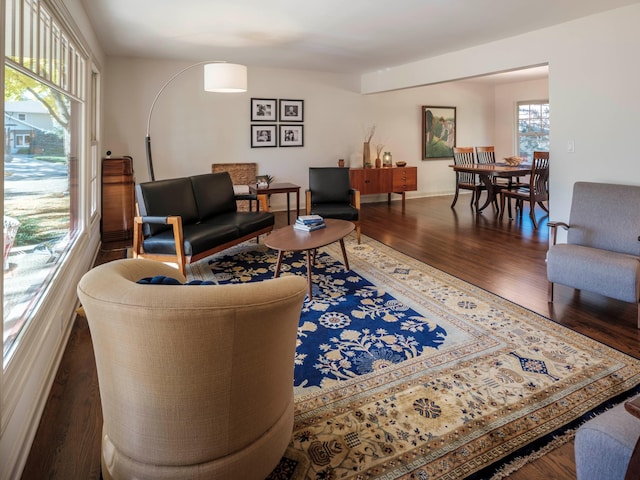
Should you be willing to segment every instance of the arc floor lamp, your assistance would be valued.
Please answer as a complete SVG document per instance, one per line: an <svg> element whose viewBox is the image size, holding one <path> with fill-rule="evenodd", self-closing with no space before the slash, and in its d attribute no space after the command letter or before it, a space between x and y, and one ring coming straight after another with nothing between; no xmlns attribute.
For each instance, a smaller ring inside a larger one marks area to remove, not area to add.
<svg viewBox="0 0 640 480"><path fill-rule="evenodd" d="M233 64L222 61L205 61L193 64L179 71L168 80L160 89L152 102L148 117L146 135L146 146L147 162L149 177L151 181L155 180L152 157L151 146L150 129L151 119L155 105L162 93L174 80L185 72L197 66L204 65L204 90L208 92L231 93L247 91L247 69L245 65Z"/></svg>

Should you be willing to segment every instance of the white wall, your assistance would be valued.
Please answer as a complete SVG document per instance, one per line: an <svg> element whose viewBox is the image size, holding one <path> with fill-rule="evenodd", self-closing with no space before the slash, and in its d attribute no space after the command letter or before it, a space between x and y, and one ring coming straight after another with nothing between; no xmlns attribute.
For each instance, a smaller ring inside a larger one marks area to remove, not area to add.
<svg viewBox="0 0 640 480"><path fill-rule="evenodd" d="M352 76L300 71L248 67L248 89L247 93L229 94L205 93L202 89L202 67L195 67L176 79L162 94L153 112L151 131L155 179L171 178L209 172L212 163L257 162L259 174L270 174L277 181L308 185L308 165L336 166L339 158L349 159L352 153L361 149L362 96L357 91L359 78ZM106 76L105 133L104 149L111 149L114 155L129 155L133 156L136 182L148 181L144 143L148 112L154 97L163 84L176 72L189 65L177 62L110 57ZM250 148L250 98L304 99L304 147ZM274 195L271 204L277 209L287 202L284 195Z"/></svg>
<svg viewBox="0 0 640 480"><path fill-rule="evenodd" d="M404 160L419 167L418 191L410 193L409 197L449 193L453 191L454 175L449 166L451 160L421 161L421 105L457 106L458 145L491 144L493 139L494 96L492 87L471 82L458 82L363 96L358 91L358 77L303 71L249 67L249 91L242 94L211 94L202 91L202 67L195 67L176 79L162 94L153 112L151 130L155 177L159 179L209 172L211 163L238 162L257 162L259 174L270 174L278 181L292 182L307 188L309 166L335 166L339 158L344 158L349 166L360 166L364 133L374 123L377 128L372 144L383 143L386 151L391 151L395 161ZM109 58L106 79L105 136L104 149L113 151L113 155L133 155L137 182L148 181L144 143L148 111L155 95L165 81L189 64L129 58ZM250 102L251 98L304 99L304 147L250 148ZM271 201L273 210L283 209L287 198L276 194ZM379 200L375 196L362 201Z"/></svg>
<svg viewBox="0 0 640 480"><path fill-rule="evenodd" d="M366 93L381 92L529 66L549 63L549 97L551 108L551 126L550 217L555 220L568 220L573 183L580 180L640 185L640 170L636 156L629 153L628 142L636 137L639 126L640 96L637 80L640 73L640 65L634 60L640 50L640 31L637 27L640 17L640 5L636 4L545 29L379 72L373 72L362 76L362 91ZM567 153L567 143L570 139L575 142L575 153Z"/></svg>
<svg viewBox="0 0 640 480"><path fill-rule="evenodd" d="M384 151L391 151L394 161L405 160L410 165L418 165L418 191L406 193L408 197L448 194L453 192L455 183L455 174L448 165L452 164L452 159L422 161L421 106L456 106L456 143L460 146L493 144L493 119L494 115L493 96L493 88L482 84L467 82L453 82L432 86L420 87L369 95L363 98L365 106L364 114L369 121L377 125L377 132L372 143L383 142L386 146Z"/></svg>
<svg viewBox="0 0 640 480"><path fill-rule="evenodd" d="M494 144L496 151L496 158L499 159L516 154L516 132L517 110L517 102L522 101L531 101L548 100L549 95L548 88L548 79L513 83L497 85L494 91L494 103L495 107L494 124ZM555 105L551 105L551 115L553 115Z"/></svg>

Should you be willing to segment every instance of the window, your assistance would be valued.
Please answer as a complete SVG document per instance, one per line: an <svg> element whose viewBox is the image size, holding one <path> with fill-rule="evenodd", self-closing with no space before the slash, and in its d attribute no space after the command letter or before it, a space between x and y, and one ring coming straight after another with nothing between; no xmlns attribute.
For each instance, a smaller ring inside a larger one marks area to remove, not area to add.
<svg viewBox="0 0 640 480"><path fill-rule="evenodd" d="M31 135L29 134L21 134L17 133L14 138L16 146L21 147L19 146L24 146L28 147L30 145ZM9 138L9 142L11 142L11 138ZM6 131L9 131L8 127Z"/></svg>
<svg viewBox="0 0 640 480"><path fill-rule="evenodd" d="M5 89L5 98L12 97L14 105L32 100L28 89L36 89L42 101L51 101L50 109L60 115L47 114L52 130L35 130L33 135L18 133L11 139L11 129L5 126L5 132L9 132L9 142L13 147L5 150L4 211L4 244L3 261L4 275L3 308L4 325L3 340L3 357L7 356L41 297L47 290L62 260L64 253L76 235L76 224L71 220L78 217L78 206L70 200L78 197L72 191L70 179L77 177L77 162L70 162L70 142L75 133L71 130L72 100L34 79L7 66L5 76L15 88Z"/></svg>
<svg viewBox="0 0 640 480"><path fill-rule="evenodd" d="M64 27L41 0L5 0L6 23L4 77L4 131L5 135L4 156L3 342L3 365L5 370L31 323L37 328L45 328L32 320L43 316L42 307L54 287L64 281L61 273L82 226L81 192L83 181L81 169L83 139L85 57ZM12 115L7 114L9 101Z"/></svg>
<svg viewBox="0 0 640 480"><path fill-rule="evenodd" d="M549 151L549 134L550 130L549 113L550 112L548 100L532 102L532 101L518 103L518 122L517 155L525 158L530 161L532 160L534 151Z"/></svg>

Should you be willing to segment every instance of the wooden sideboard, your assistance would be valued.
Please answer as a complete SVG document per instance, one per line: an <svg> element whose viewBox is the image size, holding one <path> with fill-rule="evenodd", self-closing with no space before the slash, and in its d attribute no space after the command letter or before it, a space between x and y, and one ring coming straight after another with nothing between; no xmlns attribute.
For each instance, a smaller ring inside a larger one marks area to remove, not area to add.
<svg viewBox="0 0 640 480"><path fill-rule="evenodd" d="M102 203L101 232L102 242L133 239L133 221L135 210L134 186L135 182L131 156L118 158L102 159Z"/></svg>
<svg viewBox="0 0 640 480"><path fill-rule="evenodd" d="M351 187L360 191L361 195L378 194L388 194L388 204L391 198L391 193L396 193L402 195L402 206L404 209L405 203L405 191L417 191L417 167L413 166L395 167L368 168L350 168L350 175Z"/></svg>

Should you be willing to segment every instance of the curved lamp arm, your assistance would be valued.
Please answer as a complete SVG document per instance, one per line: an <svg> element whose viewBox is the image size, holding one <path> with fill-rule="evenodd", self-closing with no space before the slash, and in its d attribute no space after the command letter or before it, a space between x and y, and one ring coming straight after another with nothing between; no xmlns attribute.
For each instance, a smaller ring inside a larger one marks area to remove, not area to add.
<svg viewBox="0 0 640 480"><path fill-rule="evenodd" d="M188 66L174 74L160 89L156 95L151 105L148 116L146 134L146 144L147 164L149 176L151 181L155 180L153 166L151 149L150 128L151 119L154 108L163 91L178 77L188 70L201 65L205 65L205 91L216 92L239 92L246 91L246 67L241 65L230 64L225 61L203 61ZM224 86L214 86L208 85L207 78L212 73L207 71L207 66L211 64L226 64L232 71L224 77ZM245 78L241 79L237 78L241 75Z"/></svg>

